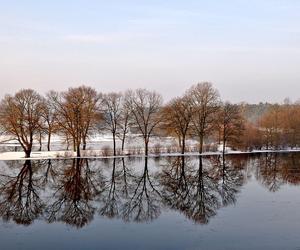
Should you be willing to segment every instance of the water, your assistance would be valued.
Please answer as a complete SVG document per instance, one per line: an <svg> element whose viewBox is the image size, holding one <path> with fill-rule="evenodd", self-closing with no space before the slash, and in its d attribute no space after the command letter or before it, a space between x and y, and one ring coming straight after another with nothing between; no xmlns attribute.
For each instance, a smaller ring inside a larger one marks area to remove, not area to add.
<svg viewBox="0 0 300 250"><path fill-rule="evenodd" d="M81 159L30 161L25 162L9 161L0 163L0 215L2 219L0 226L0 249L7 249L300 249L300 154L266 154L247 156L232 156L225 159L216 156L200 159L196 157L183 157L151 158L147 160L140 158L132 158L104 160Z"/></svg>

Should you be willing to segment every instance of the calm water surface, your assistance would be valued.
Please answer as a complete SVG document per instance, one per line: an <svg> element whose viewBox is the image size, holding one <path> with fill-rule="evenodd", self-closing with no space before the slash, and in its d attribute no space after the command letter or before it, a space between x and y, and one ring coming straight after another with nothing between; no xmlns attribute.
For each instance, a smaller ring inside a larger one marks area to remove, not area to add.
<svg viewBox="0 0 300 250"><path fill-rule="evenodd" d="M141 158L106 160L80 159L32 161L12 161L0 162L0 249L232 249L300 249L300 154L263 154L251 156L211 157L201 158L189 157L150 158L146 160Z"/></svg>

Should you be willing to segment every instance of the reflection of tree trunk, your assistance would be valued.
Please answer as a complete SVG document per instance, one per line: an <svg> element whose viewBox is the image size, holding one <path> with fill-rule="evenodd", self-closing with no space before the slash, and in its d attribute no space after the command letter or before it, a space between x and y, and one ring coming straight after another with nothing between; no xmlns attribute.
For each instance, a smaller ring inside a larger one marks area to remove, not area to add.
<svg viewBox="0 0 300 250"><path fill-rule="evenodd" d="M116 136L114 131L113 134L113 155L116 156Z"/></svg>
<svg viewBox="0 0 300 250"><path fill-rule="evenodd" d="M222 177L223 185L225 182L225 175L226 165L225 154L223 154L222 161Z"/></svg>
<svg viewBox="0 0 300 250"><path fill-rule="evenodd" d="M203 168L203 161L202 156L199 156L199 174L200 172L202 176Z"/></svg>
<svg viewBox="0 0 300 250"><path fill-rule="evenodd" d="M111 197L111 199L114 199L115 193L115 188L116 184L115 179L115 174L116 162L116 158L113 158L113 168L111 180L111 185L109 193L109 197ZM111 196L112 193L112 198Z"/></svg>
<svg viewBox="0 0 300 250"><path fill-rule="evenodd" d="M223 155L222 153L224 159L226 147L226 133L227 133L224 125L223 130L223 139L222 137L223 141L223 151L222 149L223 153Z"/></svg>
<svg viewBox="0 0 300 250"><path fill-rule="evenodd" d="M205 202L205 196L204 192L205 192L204 186L203 173L203 161L202 156L199 156L199 163L198 174L197 193L197 200L198 212L200 215L200 221L203 223L207 223L208 219L206 219L208 211L207 210Z"/></svg>
<svg viewBox="0 0 300 250"><path fill-rule="evenodd" d="M148 144L149 140L147 139L145 139L145 155L148 156Z"/></svg>
<svg viewBox="0 0 300 250"><path fill-rule="evenodd" d="M180 159L180 172L179 181L180 187L183 183L185 189L186 187L187 189L187 184L185 172L185 157L183 154Z"/></svg>
<svg viewBox="0 0 300 250"><path fill-rule="evenodd" d="M82 166L82 159L78 158L73 160L76 161L74 177L74 192L73 201L79 201L81 198L82 180L81 178L82 170L81 172Z"/></svg>
<svg viewBox="0 0 300 250"><path fill-rule="evenodd" d="M127 183L127 175L126 177L127 173L126 171L125 160L123 156L122 161L123 171L124 175L123 173L124 180L124 184L125 190L124 189L126 197L128 196Z"/></svg>
<svg viewBox="0 0 300 250"><path fill-rule="evenodd" d="M48 179L49 173L52 167L52 163L50 158L48 161L46 172L45 175L45 182L48 182Z"/></svg>

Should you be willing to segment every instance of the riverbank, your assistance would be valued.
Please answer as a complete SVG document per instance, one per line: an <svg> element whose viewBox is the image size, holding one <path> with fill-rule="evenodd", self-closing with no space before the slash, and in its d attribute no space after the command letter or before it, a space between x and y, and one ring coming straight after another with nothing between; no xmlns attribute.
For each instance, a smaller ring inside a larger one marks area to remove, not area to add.
<svg viewBox="0 0 300 250"><path fill-rule="evenodd" d="M24 158L24 152L6 152L0 153L0 161L17 160L26 160L28 159L32 160L55 159L66 159L79 158L76 156L76 152L68 151L36 151L31 153L31 158ZM135 157L146 157L142 154L129 154L113 156L107 155L103 155L103 150L81 150L81 158L92 158L99 159L112 158ZM235 151L231 150L224 153L227 155L252 154L267 153L291 153L300 152L300 149L288 149L284 150L264 150L242 151ZM205 152L201 154L194 152L188 152L183 155L186 156L211 156L222 155L221 150L216 152ZM154 154L152 153L147 156L150 157L162 157L177 156L181 156L184 154L178 153L160 153Z"/></svg>

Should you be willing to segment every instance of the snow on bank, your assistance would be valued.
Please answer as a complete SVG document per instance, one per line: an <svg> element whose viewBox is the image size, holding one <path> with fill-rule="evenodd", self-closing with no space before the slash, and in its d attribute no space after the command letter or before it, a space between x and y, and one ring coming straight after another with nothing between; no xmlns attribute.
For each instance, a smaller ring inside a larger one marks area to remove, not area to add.
<svg viewBox="0 0 300 250"><path fill-rule="evenodd" d="M49 151L51 152L45 151L42 151L38 152L32 152L31 155L30 159L48 159L61 158L65 156L65 152L67 151ZM0 160L22 160L26 159L25 156L24 152L20 151L21 152L6 152L0 153ZM70 153L72 153L71 151Z"/></svg>
<svg viewBox="0 0 300 250"><path fill-rule="evenodd" d="M68 151L40 151L36 152L32 152L30 158L24 158L24 152L6 152L0 153L0 161L15 160L22 160L29 159L33 160L52 159L59 159L76 158L76 152ZM255 150L246 152L244 151L234 151L230 150L225 152L226 155L252 154L263 153L287 153L300 152L300 149L289 149L287 150ZM103 156L101 150L89 150L83 151L82 149L81 154L81 158L115 158L112 156ZM180 153L162 153L160 154L149 154L149 157L160 157L179 156L183 155ZM222 152L218 151L216 152L206 152L201 154L202 156L211 156L222 155ZM141 154L139 155L124 155L116 156L116 158L127 157L145 157ZM195 151L191 153L185 153L184 156L199 156L200 154Z"/></svg>

